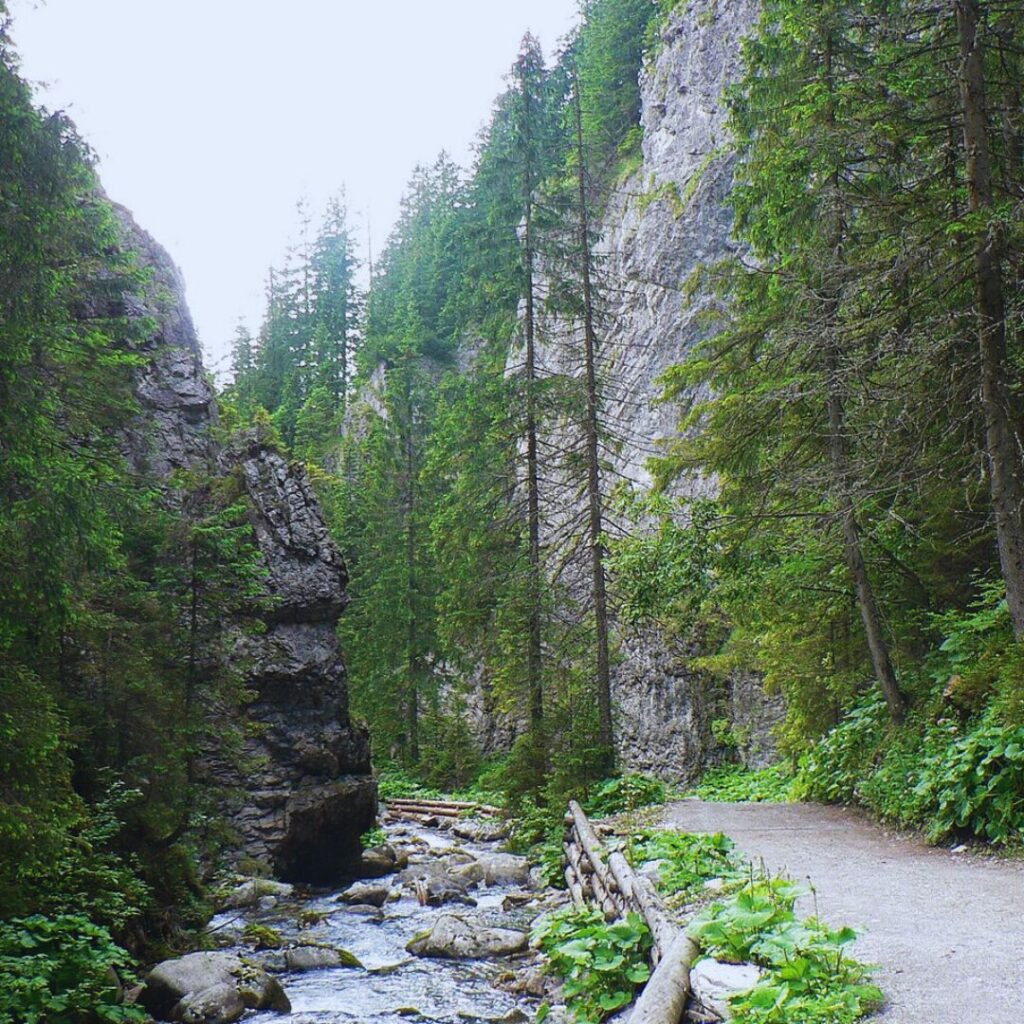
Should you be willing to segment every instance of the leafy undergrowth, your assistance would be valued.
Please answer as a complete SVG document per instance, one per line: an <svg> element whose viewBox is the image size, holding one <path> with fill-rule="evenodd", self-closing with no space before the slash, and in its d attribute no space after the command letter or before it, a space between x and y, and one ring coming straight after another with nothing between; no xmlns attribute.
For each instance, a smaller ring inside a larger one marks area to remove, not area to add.
<svg viewBox="0 0 1024 1024"><path fill-rule="evenodd" d="M685 833L673 830L647 829L628 837L625 853L636 867L657 860L656 886L670 907L695 913L689 927L703 954L727 962L757 964L764 972L758 985L732 1002L736 1024L849 1024L871 1013L881 1003L881 992L869 982L870 968L849 956L845 950L857 935L851 928L832 929L812 918L800 921L795 911L795 900L805 891L788 880L772 877L748 864L728 836Z"/></svg>
<svg viewBox="0 0 1024 1024"><path fill-rule="evenodd" d="M851 1024L873 1012L882 1004L882 992L868 980L872 969L846 954L845 948L857 938L853 928L831 929L814 918L799 920L794 909L796 899L806 891L788 880L761 876L753 878L726 899L712 904L692 921L688 931L699 943L702 953L727 962L756 964L765 972L754 987L730 1000L735 1024Z"/></svg>
<svg viewBox="0 0 1024 1024"><path fill-rule="evenodd" d="M37 915L0 923L0 1021L24 1024L68 1024L88 1020L114 1024L145 1021L149 1016L138 1007L118 1005L118 986L112 968L124 968L130 962L127 953L114 943L108 931L81 915L62 915L52 918Z"/></svg>
<svg viewBox="0 0 1024 1024"><path fill-rule="evenodd" d="M663 781L640 774L632 774L605 780L597 784L583 803L583 808L587 814L599 818L621 813L636 811L646 807L664 804L669 795L668 789Z"/></svg>
<svg viewBox="0 0 1024 1024"><path fill-rule="evenodd" d="M747 866L735 849L733 841L721 833L709 835L650 828L634 835L627 844L627 857L635 866L652 861L660 862L657 874L657 888L671 906L680 907L706 896L710 888L719 893L739 885L750 875Z"/></svg>
<svg viewBox="0 0 1024 1024"><path fill-rule="evenodd" d="M486 773L476 782L464 788L442 790L424 782L414 774L399 766L388 765L378 769L377 776L379 798L383 801L398 799L456 800L486 804L493 806L504 806L506 801L503 793L486 784Z"/></svg>
<svg viewBox="0 0 1024 1024"><path fill-rule="evenodd" d="M563 993L570 1016L580 1024L598 1024L604 1017L630 1004L637 990L651 976L648 964L652 942L648 927L638 915L631 912L625 919L608 924L600 910L570 907L545 916L534 930L532 938L547 957L547 970L564 980ZM543 1003L536 1020L542 1024L551 1007Z"/></svg>
<svg viewBox="0 0 1024 1024"><path fill-rule="evenodd" d="M794 777L783 762L758 770L750 770L739 764L724 765L709 769L691 793L704 800L716 802L786 802L792 800Z"/></svg>
<svg viewBox="0 0 1024 1024"><path fill-rule="evenodd" d="M529 856L541 869L546 884L563 888L563 847L566 827L564 817L568 797L564 792L553 791L543 794L543 800L532 794L519 799L512 815L511 849ZM616 815L629 815L632 822L646 809L662 805L671 794L664 782L644 775L634 774L604 780L594 785L580 800L587 815L600 818Z"/></svg>
<svg viewBox="0 0 1024 1024"><path fill-rule="evenodd" d="M966 721L950 709L926 705L915 708L906 725L898 730L889 723L883 700L872 696L863 699L802 761L795 792L801 797L829 802L852 802L865 806L887 822L923 830L930 841L939 842L954 836L971 836L1000 845L1019 845L1024 839L1024 725L1006 725L993 707Z"/></svg>

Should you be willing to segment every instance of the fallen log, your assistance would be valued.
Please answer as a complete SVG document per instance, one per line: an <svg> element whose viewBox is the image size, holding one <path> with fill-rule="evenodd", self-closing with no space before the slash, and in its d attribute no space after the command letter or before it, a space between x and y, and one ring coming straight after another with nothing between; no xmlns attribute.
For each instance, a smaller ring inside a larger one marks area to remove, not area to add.
<svg viewBox="0 0 1024 1024"><path fill-rule="evenodd" d="M677 930L675 937L665 950L661 960L638 998L630 1016L630 1024L677 1024L682 1019L690 992L690 968L699 951L696 943L682 930Z"/></svg>
<svg viewBox="0 0 1024 1024"><path fill-rule="evenodd" d="M675 937L678 928L669 916L649 879L637 874L621 853L616 852L609 855L609 867L619 886L627 902L635 905L651 931L655 949L655 962L659 961Z"/></svg>
<svg viewBox="0 0 1024 1024"><path fill-rule="evenodd" d="M413 810L419 812L448 817L459 817L466 813L481 814L487 816L504 816L504 812L499 808L490 805L461 801L434 800L423 798L397 798L383 801L389 809Z"/></svg>

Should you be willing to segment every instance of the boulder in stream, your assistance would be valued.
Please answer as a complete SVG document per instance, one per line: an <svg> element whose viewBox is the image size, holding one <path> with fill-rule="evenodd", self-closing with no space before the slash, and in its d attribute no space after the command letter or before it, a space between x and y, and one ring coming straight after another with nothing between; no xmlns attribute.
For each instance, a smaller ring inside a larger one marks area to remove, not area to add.
<svg viewBox="0 0 1024 1024"><path fill-rule="evenodd" d="M290 884L262 878L251 878L242 882L233 889L223 901L223 908L243 908L257 906L261 900L267 897L280 898L288 898L293 895L294 887Z"/></svg>
<svg viewBox="0 0 1024 1024"><path fill-rule="evenodd" d="M339 902L351 905L368 905L379 908L387 901L390 894L390 886L385 884L361 882L353 884L343 891L338 898Z"/></svg>
<svg viewBox="0 0 1024 1024"><path fill-rule="evenodd" d="M285 951L284 957L287 970L294 972L298 972L337 967L362 967L360 961L352 954L347 951L325 946L317 946L307 945L291 948Z"/></svg>
<svg viewBox="0 0 1024 1024"><path fill-rule="evenodd" d="M385 844L380 846L369 848L362 851L359 875L363 878L378 878L392 873L405 867L408 862L408 856L404 851L400 851L390 844Z"/></svg>
<svg viewBox="0 0 1024 1024"><path fill-rule="evenodd" d="M472 959L507 956L524 951L527 947L528 937L526 932L512 929L481 927L478 922L453 914L445 914L438 918L429 932L417 936L407 944L407 950L418 956L457 959Z"/></svg>
<svg viewBox="0 0 1024 1024"><path fill-rule="evenodd" d="M203 951L162 962L149 972L140 1000L143 1006L157 1018L189 1024L231 1024L248 1009L273 1009L282 1012L290 1012L290 1003L279 982L270 976L259 966L231 953Z"/></svg>
<svg viewBox="0 0 1024 1024"><path fill-rule="evenodd" d="M515 885L522 886L530 884L530 864L527 858L505 853L481 853L477 859L483 869L484 880L488 886L497 885Z"/></svg>

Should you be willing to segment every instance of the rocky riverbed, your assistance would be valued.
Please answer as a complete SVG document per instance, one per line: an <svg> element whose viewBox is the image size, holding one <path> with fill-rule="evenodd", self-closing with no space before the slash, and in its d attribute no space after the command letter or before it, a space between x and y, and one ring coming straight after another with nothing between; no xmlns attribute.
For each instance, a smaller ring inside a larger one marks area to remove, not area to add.
<svg viewBox="0 0 1024 1024"><path fill-rule="evenodd" d="M226 1024L253 1010L252 1020L272 1024L331 1024L429 1021L450 1024L479 1021L518 1024L534 1017L539 1002L554 986L527 945L530 926L540 914L565 902L565 894L545 888L526 860L500 851L500 831L492 822L458 822L447 829L413 826L399 822L387 825L387 843L364 857L365 878L340 891L312 891L263 880L243 880L226 896L225 909L210 922L207 932L218 949L161 964L150 974L142 1002L159 1018L195 1024Z"/></svg>

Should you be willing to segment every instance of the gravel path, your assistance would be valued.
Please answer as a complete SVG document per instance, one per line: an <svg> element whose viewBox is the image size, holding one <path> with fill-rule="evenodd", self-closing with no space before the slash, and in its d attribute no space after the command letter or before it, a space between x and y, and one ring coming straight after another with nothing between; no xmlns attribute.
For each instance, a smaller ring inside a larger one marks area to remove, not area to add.
<svg viewBox="0 0 1024 1024"><path fill-rule="evenodd" d="M1024 864L928 847L911 839L889 833L852 811L806 804L726 804L687 800L669 805L664 820L675 827L696 832L726 832L754 862L762 860L770 871L814 883L820 916L833 925L850 924L864 932L854 948L860 959L882 966L876 978L889 1000L875 1020L896 1024L1020 1024L1024 1019ZM800 912L814 913L808 899Z"/></svg>

